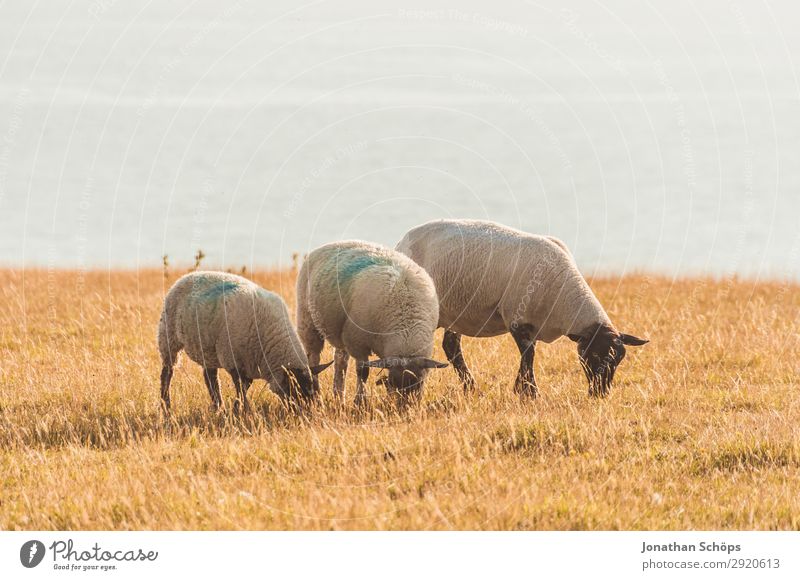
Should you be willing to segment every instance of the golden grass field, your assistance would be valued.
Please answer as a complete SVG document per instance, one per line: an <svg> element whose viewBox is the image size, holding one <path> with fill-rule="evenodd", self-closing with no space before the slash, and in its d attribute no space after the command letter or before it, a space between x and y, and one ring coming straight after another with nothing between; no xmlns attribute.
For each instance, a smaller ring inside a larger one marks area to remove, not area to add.
<svg viewBox="0 0 800 580"><path fill-rule="evenodd" d="M476 393L464 396L452 368L433 373L420 406L398 416L371 375L372 412L364 416L330 406L332 371L322 374L323 407L304 419L287 413L261 381L249 392L256 414L250 421L211 412L199 366L184 358L177 368L171 392L176 426L166 431L159 407L159 359L154 338L163 295L181 271L64 272L0 271L1 366L0 431L0 529L768 529L800 529L800 286L732 280L679 280L645 276L592 280L591 284L619 329L651 339L647 346L630 349L609 399L590 399L573 343L566 339L537 347L536 369L541 394L537 400L520 399L511 389L519 358L511 337L464 339L464 351L479 383ZM294 303L294 272L257 273L253 279ZM230 403L234 394L228 375L221 373L223 396ZM347 399L352 399L355 378L350 364ZM444 360L439 329L435 357Z"/></svg>

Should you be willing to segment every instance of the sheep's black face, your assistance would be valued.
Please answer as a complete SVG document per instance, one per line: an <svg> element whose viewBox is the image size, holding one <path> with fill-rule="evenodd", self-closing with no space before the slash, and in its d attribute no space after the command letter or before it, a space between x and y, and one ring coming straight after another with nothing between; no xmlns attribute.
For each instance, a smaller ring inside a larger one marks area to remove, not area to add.
<svg viewBox="0 0 800 580"><path fill-rule="evenodd" d="M619 333L608 325L596 325L580 335L570 335L569 337L578 343L578 352L584 372L589 383L589 396L605 397L609 394L617 367L626 356L625 344L637 346L644 344L648 341L629 335Z"/></svg>
<svg viewBox="0 0 800 580"><path fill-rule="evenodd" d="M421 393L428 370L420 368L416 365L412 364L406 367L399 366L390 368L387 380L387 389L397 395L402 396L417 396Z"/></svg>
<svg viewBox="0 0 800 580"><path fill-rule="evenodd" d="M315 398L318 390L318 384L311 372L308 368L296 369L286 369L285 371L288 396L293 399L308 400Z"/></svg>
<svg viewBox="0 0 800 580"><path fill-rule="evenodd" d="M607 336L597 337L583 349L579 348L579 353L584 371L589 382L589 396L606 396L610 391L612 383L617 367L624 358L626 354L625 348L620 339Z"/></svg>
<svg viewBox="0 0 800 580"><path fill-rule="evenodd" d="M282 369L281 377L281 393L284 398L288 398L293 401L306 401L315 399L319 390L318 374L328 368L334 361L309 367Z"/></svg>
<svg viewBox="0 0 800 580"><path fill-rule="evenodd" d="M389 392L401 397L418 397L422 390L428 372L434 368L443 368L449 365L421 356L415 357L393 357L380 359L367 363L368 367L388 369L388 376L381 380L386 386Z"/></svg>

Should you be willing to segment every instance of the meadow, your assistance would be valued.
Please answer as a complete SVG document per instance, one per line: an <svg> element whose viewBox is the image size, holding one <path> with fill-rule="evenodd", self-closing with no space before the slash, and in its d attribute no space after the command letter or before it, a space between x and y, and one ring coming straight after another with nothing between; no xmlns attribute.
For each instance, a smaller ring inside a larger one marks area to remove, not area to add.
<svg viewBox="0 0 800 580"><path fill-rule="evenodd" d="M256 382L249 395L256 413L249 419L211 411L199 367L184 358L177 368L172 387L174 423L168 430L159 409L159 359L154 338L164 292L185 269L130 271L0 270L0 529L477 529L481 530L644 529L800 529L800 285L731 279L670 279L640 274L589 281L619 329L651 339L647 346L629 349L609 399L590 399L573 343L566 339L537 347L536 368L541 397L521 400L511 389L519 358L511 337L464 339L464 352L479 384L474 394L464 394L452 368L432 373L420 405L398 414L372 371L370 409L361 415L352 408L353 364L348 373L348 405L341 409L332 402L330 369L322 375L323 400L314 412L302 417L286 412L263 382ZM281 294L294 309L294 271L246 273L260 284ZM229 405L234 397L230 378L221 372L223 397ZM434 357L444 360L439 329Z"/></svg>

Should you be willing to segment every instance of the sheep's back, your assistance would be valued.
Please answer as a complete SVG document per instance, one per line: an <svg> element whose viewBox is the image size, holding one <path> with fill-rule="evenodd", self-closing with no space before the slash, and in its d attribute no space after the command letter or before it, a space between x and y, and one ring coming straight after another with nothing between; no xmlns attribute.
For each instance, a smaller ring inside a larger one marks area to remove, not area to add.
<svg viewBox="0 0 800 580"><path fill-rule="evenodd" d="M230 327L225 324L227 318L226 313L229 309L229 302L236 294L252 292L253 283L243 278L229 274L214 272L194 272L183 277L174 285L167 298L168 305L172 307L175 313L176 334L188 356L199 364L213 367L218 365L217 348L221 332L227 331Z"/></svg>
<svg viewBox="0 0 800 580"><path fill-rule="evenodd" d="M247 288L242 288L223 297L222 302L221 320L217 321L218 330L217 345L221 366L228 368L236 367L244 370L246 375L252 378L267 378L282 367L291 368L301 368L307 366L307 359L291 320L286 304L279 295L256 286Z"/></svg>
<svg viewBox="0 0 800 580"><path fill-rule="evenodd" d="M440 325L469 335L489 336L505 332L508 321L518 311L525 314L533 306L546 311L553 287L560 286L564 278L573 275L575 268L574 261L562 242L546 236L530 234L491 222L472 220L440 220L421 225L409 231L397 247L425 269L430 275L436 287L440 306Z"/></svg>
<svg viewBox="0 0 800 580"><path fill-rule="evenodd" d="M433 283L423 269L407 257L393 250L374 244L358 241L345 241L326 245L314 250L307 259L307 277L309 310L316 326L334 344L341 343L342 334L346 326L350 335L379 335L390 332L399 326L416 326L420 320L431 317L431 308L435 319L438 306ZM371 342L376 338L364 336L361 342Z"/></svg>

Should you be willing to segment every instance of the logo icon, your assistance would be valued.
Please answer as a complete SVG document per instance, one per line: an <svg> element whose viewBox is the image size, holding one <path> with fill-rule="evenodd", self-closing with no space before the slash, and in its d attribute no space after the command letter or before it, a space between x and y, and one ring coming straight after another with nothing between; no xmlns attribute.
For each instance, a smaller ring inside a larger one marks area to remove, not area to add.
<svg viewBox="0 0 800 580"><path fill-rule="evenodd" d="M45 547L43 543L37 540L30 540L23 544L20 550L20 560L23 566L27 568L33 568L40 564L45 555Z"/></svg>

